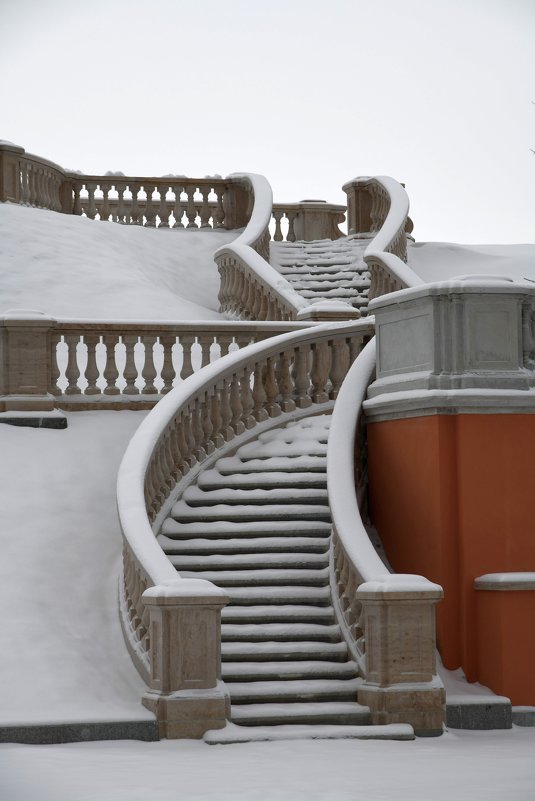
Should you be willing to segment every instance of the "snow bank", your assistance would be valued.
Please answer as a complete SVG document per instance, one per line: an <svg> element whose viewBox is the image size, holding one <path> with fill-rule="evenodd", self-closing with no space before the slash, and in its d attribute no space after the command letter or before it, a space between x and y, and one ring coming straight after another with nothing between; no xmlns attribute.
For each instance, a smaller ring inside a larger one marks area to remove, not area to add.
<svg viewBox="0 0 535 801"><path fill-rule="evenodd" d="M412 243L408 242L408 265L425 281L429 283L444 280L456 276L473 274L507 276L517 280L525 279L535 281L535 244L501 245L461 245L435 242L425 243Z"/></svg>
<svg viewBox="0 0 535 801"><path fill-rule="evenodd" d="M213 257L215 250L231 242L239 231L159 230L100 221L5 203L0 205L0 313L10 308L35 308L53 316L128 319L216 320L222 318L218 311L219 276Z"/></svg>

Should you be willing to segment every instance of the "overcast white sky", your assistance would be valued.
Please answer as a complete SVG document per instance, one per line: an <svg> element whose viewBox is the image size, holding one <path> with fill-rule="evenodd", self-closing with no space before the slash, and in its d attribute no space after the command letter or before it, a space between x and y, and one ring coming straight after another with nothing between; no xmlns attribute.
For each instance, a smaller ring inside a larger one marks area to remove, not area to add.
<svg viewBox="0 0 535 801"><path fill-rule="evenodd" d="M388 174L407 184L416 239L479 243L535 241L535 126L535 0L241 0L0 0L0 136L69 168L97 174L110 170L139 175L184 174L192 176L239 171L261 172L269 179L278 202L317 197L343 203L342 183L357 175Z"/></svg>

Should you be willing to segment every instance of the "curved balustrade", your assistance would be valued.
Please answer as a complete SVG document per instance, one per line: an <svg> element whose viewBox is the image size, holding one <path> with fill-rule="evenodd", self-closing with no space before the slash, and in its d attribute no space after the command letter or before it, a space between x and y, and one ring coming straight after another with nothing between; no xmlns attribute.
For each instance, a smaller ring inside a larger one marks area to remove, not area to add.
<svg viewBox="0 0 535 801"><path fill-rule="evenodd" d="M254 198L254 205L245 231L230 244L219 249L214 255L220 275L220 287L219 298L221 310L235 319L278 320L291 320L296 318L299 311L309 305L269 263L269 226L273 207L271 187L263 176L251 174L240 176L232 176L249 184L251 188L250 196Z"/></svg>
<svg viewBox="0 0 535 801"><path fill-rule="evenodd" d="M32 207L50 209L56 211L63 211L65 203L65 172L59 165L35 155L25 152L24 148L8 143L0 142L0 202L9 201Z"/></svg>
<svg viewBox="0 0 535 801"><path fill-rule="evenodd" d="M349 367L361 349L364 341L373 334L373 325L366 320L353 323L315 326L306 330L279 335L264 342L253 344L205 368L165 396L136 432L124 457L118 480L118 511L124 538L124 570L122 616L131 652L141 670L148 674L150 665L151 639L143 593L152 585L167 583L177 576L158 545L153 533L172 501L175 488L189 472L221 446L268 419L301 410L325 409L334 401Z"/></svg>
<svg viewBox="0 0 535 801"><path fill-rule="evenodd" d="M421 576L392 574L379 557L362 521L357 494L362 494L366 480L362 451L364 436L356 437L362 422L362 404L375 371L375 339L371 340L350 369L339 393L330 428L327 461L328 494L332 521L331 582L335 612L350 650L366 681L359 693L359 701L370 706L374 723L409 722L421 733L442 733L444 690L436 675L434 607L442 596L442 588Z"/></svg>

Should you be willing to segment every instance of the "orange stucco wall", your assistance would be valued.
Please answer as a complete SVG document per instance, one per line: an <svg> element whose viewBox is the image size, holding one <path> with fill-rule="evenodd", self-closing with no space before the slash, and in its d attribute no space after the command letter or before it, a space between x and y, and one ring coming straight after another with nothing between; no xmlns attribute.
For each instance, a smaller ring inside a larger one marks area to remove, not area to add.
<svg viewBox="0 0 535 801"><path fill-rule="evenodd" d="M435 415L373 423L368 426L369 470L371 515L383 540L388 557L396 571L420 573L444 586L445 598L437 610L437 638L444 664L451 669L462 666L469 680L480 680L489 675L486 665L490 658L490 651L476 636L477 614L474 578L485 573L535 570L535 415ZM497 604L506 604L509 617L516 603L520 617L525 611L527 594L535 605L535 593L495 593ZM520 686L524 680L518 673L504 668L501 673ZM506 690L502 681L500 687L491 685L495 691L511 696L516 693L516 685ZM531 678L531 696L515 703L535 703L535 683ZM523 671L532 675L535 664L528 662ZM513 661L514 644L509 638L508 647Z"/></svg>

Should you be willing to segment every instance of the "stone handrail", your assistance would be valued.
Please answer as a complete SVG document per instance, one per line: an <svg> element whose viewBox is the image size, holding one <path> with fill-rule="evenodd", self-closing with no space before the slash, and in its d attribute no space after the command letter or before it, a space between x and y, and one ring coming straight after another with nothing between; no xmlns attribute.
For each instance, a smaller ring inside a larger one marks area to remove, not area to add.
<svg viewBox="0 0 535 801"><path fill-rule="evenodd" d="M436 675L435 652L435 605L443 595L441 587L420 576L392 574L379 557L369 537L361 517L355 484L361 490L366 477L355 473L355 456L358 428L361 423L362 405L375 370L375 338L364 349L351 368L341 388L334 411L330 430L327 460L328 493L332 519L331 583L335 612L351 653L366 681L359 693L359 701L370 706L374 723L406 722L412 724L419 733L440 733L442 726L443 689ZM410 693L418 695L418 703L407 702Z"/></svg>
<svg viewBox="0 0 535 801"><path fill-rule="evenodd" d="M269 263L269 226L273 207L271 187L263 176L250 174L241 176L242 180L250 185L252 189L250 196L254 198L254 205L245 231L232 243L217 250L215 256L221 283L219 297L221 310L235 319L276 320L293 320L308 304ZM240 176L234 176L237 180Z"/></svg>
<svg viewBox="0 0 535 801"><path fill-rule="evenodd" d="M412 222L408 216L409 202L405 188L391 177L385 176L355 178L343 186L348 196L348 215L349 233L373 237L365 252L364 259L371 273L370 300L381 295L404 288L421 284L421 280L407 265L407 236L412 230Z"/></svg>
<svg viewBox="0 0 535 801"><path fill-rule="evenodd" d="M198 322L182 323L159 321L58 320L33 312L12 311L0 318L0 349L2 369L0 373L0 408L21 410L61 408L65 410L151 408L177 383L231 350L292 330L301 330L311 323L243 322Z"/></svg>
<svg viewBox="0 0 535 801"><path fill-rule="evenodd" d="M120 468L118 482L118 509L124 541L124 572L121 607L123 626L130 651L141 673L150 680L153 692L158 690L153 681L154 636L158 638L157 653L180 650L180 643L161 643L162 629L150 629L150 614L163 605L164 587L171 587L175 597L190 592L188 604L193 608L196 588L189 580L180 579L157 544L154 534L176 495L175 488L189 472L226 443L267 420L307 409L322 411L332 406L348 368L374 329L368 320L355 323L315 326L306 330L279 335L266 342L255 343L208 366L171 391L145 419L131 441ZM203 675L218 676L218 648L201 657L207 643L198 645L191 631L187 647L210 664L198 670ZM202 597L219 591L202 582ZM220 643L220 633L211 626L211 635ZM175 678L179 685L169 688L173 693L181 690L180 678ZM168 637L178 636L176 628L167 632ZM204 641L205 629L196 635ZM225 594L221 592L219 598L223 604Z"/></svg>
<svg viewBox="0 0 535 801"><path fill-rule="evenodd" d="M279 203L273 204L272 211L272 240L276 242L285 241L289 242L328 239L335 240L343 236L343 232L339 229L338 225L344 222L346 207L342 205L329 204L320 200L305 200L298 203L283 204ZM281 223L284 219L287 223L287 228L284 233Z"/></svg>
<svg viewBox="0 0 535 801"><path fill-rule="evenodd" d="M41 157L28 153L20 146L0 141L0 200L77 215L85 215L91 219L109 220L120 223L165 228L216 228L237 229L246 225L253 201L248 195L252 187L239 178L208 177L199 179L182 176L136 177L120 174L90 175L69 171Z"/></svg>

